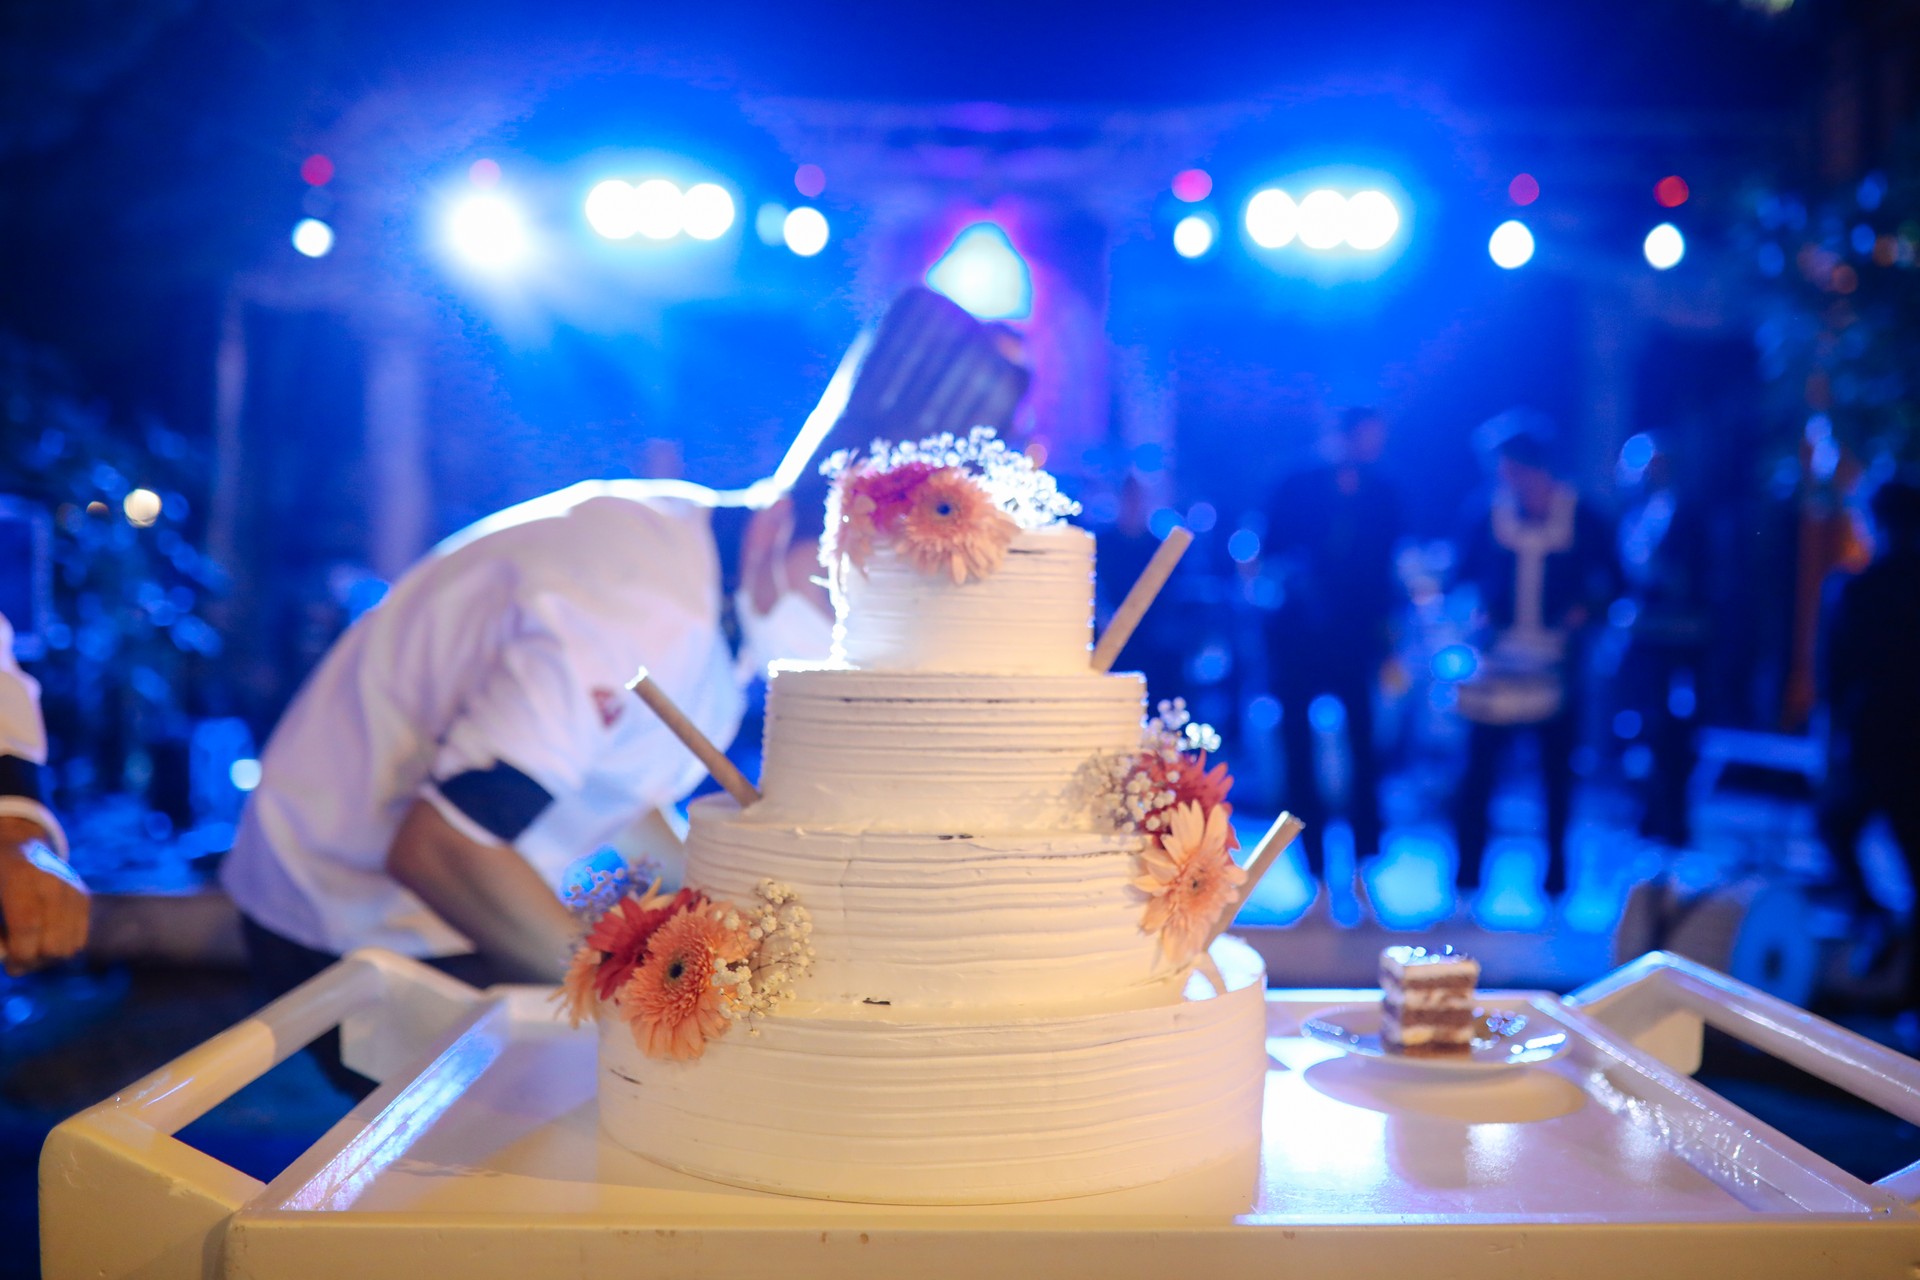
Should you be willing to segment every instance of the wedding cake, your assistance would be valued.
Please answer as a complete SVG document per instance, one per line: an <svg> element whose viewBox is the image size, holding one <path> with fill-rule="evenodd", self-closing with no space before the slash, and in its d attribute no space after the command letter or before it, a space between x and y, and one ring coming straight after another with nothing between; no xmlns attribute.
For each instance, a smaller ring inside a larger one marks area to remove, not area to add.
<svg viewBox="0 0 1920 1280"><path fill-rule="evenodd" d="M1264 969L1249 947L1215 936L1245 877L1234 861L1224 765L1205 766L1208 732L1170 705L1144 728L1143 678L1090 670L1093 545L1046 474L985 432L839 458L823 550L838 614L833 662L775 666L769 680L761 800L743 809L721 796L692 805L684 890L630 894L594 921L565 990L574 1015L600 1019L600 1119L615 1141L663 1165L717 1181L802 1196L912 1204L994 1203L1075 1196L1151 1183L1244 1153L1258 1141L1264 1072Z"/></svg>

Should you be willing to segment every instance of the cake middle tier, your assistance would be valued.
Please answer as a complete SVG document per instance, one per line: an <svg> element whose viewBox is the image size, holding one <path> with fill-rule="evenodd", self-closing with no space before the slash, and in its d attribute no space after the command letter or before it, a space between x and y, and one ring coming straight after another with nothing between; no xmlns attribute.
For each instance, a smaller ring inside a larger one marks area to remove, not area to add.
<svg viewBox="0 0 1920 1280"><path fill-rule="evenodd" d="M715 796L693 804L687 849L687 880L715 898L746 902L760 882L769 879L790 887L812 915L813 968L800 989L810 1002L901 1006L1020 1005L1109 996L1164 979L1171 973L1153 935L1141 931L1146 896L1131 886L1143 837L1088 834L961 836L805 830L746 821L728 798Z"/></svg>
<svg viewBox="0 0 1920 1280"><path fill-rule="evenodd" d="M971 676L859 671L836 667L775 664L768 688L760 801L749 815L758 824L953 835L1093 830L1094 818L1081 771L1096 756L1130 754L1139 749L1145 695L1142 676L1080 672L1069 675Z"/></svg>

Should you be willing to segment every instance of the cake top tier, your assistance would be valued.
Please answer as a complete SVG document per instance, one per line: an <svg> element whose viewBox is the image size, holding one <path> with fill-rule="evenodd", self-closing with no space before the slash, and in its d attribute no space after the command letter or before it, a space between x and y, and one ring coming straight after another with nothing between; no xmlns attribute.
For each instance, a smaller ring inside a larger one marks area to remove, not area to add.
<svg viewBox="0 0 1920 1280"><path fill-rule="evenodd" d="M863 669L988 674L1063 674L1086 671L1091 637L1093 546L1089 535L1064 523L1079 508L1060 494L1052 477L982 427L964 439L946 435L898 445L878 441L866 454L839 453L823 468L833 481L821 554L836 601L835 661Z"/></svg>
<svg viewBox="0 0 1920 1280"><path fill-rule="evenodd" d="M1383 949L1380 955L1380 971L1382 979L1411 984L1415 983L1463 981L1471 983L1477 979L1480 965L1472 957L1449 946L1431 950L1425 947L1400 945Z"/></svg>

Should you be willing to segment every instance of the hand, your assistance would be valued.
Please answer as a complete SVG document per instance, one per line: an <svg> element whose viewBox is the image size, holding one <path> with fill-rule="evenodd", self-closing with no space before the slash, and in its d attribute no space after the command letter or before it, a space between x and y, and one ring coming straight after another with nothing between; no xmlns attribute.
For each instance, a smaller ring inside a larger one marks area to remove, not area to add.
<svg viewBox="0 0 1920 1280"><path fill-rule="evenodd" d="M37 824L21 819L0 819L0 925L4 925L5 968L15 976L78 953L86 943L89 924L89 895L81 879L41 844L43 833Z"/></svg>
<svg viewBox="0 0 1920 1280"><path fill-rule="evenodd" d="M767 614L787 588L787 552L794 535L794 518L791 498L784 498L753 514L744 533L741 554L741 581L757 614Z"/></svg>

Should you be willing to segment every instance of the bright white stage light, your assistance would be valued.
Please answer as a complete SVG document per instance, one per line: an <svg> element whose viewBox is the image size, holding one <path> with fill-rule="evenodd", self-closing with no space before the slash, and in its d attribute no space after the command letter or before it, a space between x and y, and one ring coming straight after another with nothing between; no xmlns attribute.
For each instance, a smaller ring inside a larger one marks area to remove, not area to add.
<svg viewBox="0 0 1920 1280"><path fill-rule="evenodd" d="M1400 214L1393 201L1383 192L1376 190L1363 190L1348 198L1346 204L1345 242L1355 250L1374 251L1383 248L1393 239L1400 226Z"/></svg>
<svg viewBox="0 0 1920 1280"><path fill-rule="evenodd" d="M1676 265L1683 259L1685 252L1685 243L1681 232L1672 223L1661 223L1648 233L1642 246L1646 261L1657 270L1666 270Z"/></svg>
<svg viewBox="0 0 1920 1280"><path fill-rule="evenodd" d="M1525 224L1518 220L1508 220L1497 227L1490 238L1488 248L1492 260L1501 268L1511 270L1526 264L1533 256L1535 248L1533 235Z"/></svg>
<svg viewBox="0 0 1920 1280"><path fill-rule="evenodd" d="M1323 188L1311 192L1300 202L1298 232L1300 242L1306 247L1318 250L1331 249L1346 239L1348 202L1339 192Z"/></svg>
<svg viewBox="0 0 1920 1280"><path fill-rule="evenodd" d="M513 266L527 255L531 247L530 236L520 211L502 195L488 193L466 196L455 205L448 222L448 235L453 248L472 265L485 270L500 270Z"/></svg>
<svg viewBox="0 0 1920 1280"><path fill-rule="evenodd" d="M1031 272L1003 228L992 222L978 222L964 229L925 275L928 285L980 319L1023 319L1031 314L1033 295Z"/></svg>
<svg viewBox="0 0 1920 1280"><path fill-rule="evenodd" d="M1184 258L1193 259L1203 256L1212 248L1215 238L1215 231L1211 219L1198 214L1185 216L1176 225L1173 232L1173 245L1177 253Z"/></svg>
<svg viewBox="0 0 1920 1280"><path fill-rule="evenodd" d="M617 241L630 238L639 231L638 216L632 185L620 179L608 179L594 186L585 199L584 213L592 229L604 238Z"/></svg>
<svg viewBox="0 0 1920 1280"><path fill-rule="evenodd" d="M1295 238L1299 223L1299 209L1295 202L1284 190L1269 188L1257 192L1248 203L1245 214L1245 223L1249 235L1258 247L1273 249L1285 246Z"/></svg>
<svg viewBox="0 0 1920 1280"><path fill-rule="evenodd" d="M717 184L704 182L693 185L686 191L682 207L682 215L686 233L696 239L706 241L718 239L732 226L735 218L735 207L731 195Z"/></svg>
<svg viewBox="0 0 1920 1280"><path fill-rule="evenodd" d="M296 250L305 256L316 259L326 256L335 244L335 233L328 223L314 218L304 218L297 223L292 232L291 241Z"/></svg>
<svg viewBox="0 0 1920 1280"><path fill-rule="evenodd" d="M262 767L258 759L244 758L236 760L230 765L229 774L230 780L235 788L243 792L250 792L257 788L262 778Z"/></svg>
<svg viewBox="0 0 1920 1280"><path fill-rule="evenodd" d="M122 503L123 513L128 522L135 527L146 528L156 523L162 511L163 505L161 498L153 491L145 488L135 488L126 494Z"/></svg>
<svg viewBox="0 0 1920 1280"><path fill-rule="evenodd" d="M821 252L828 242L830 233L827 219L816 209L803 205L787 213L782 223L782 236L788 248L798 256L811 257Z"/></svg>
<svg viewBox="0 0 1920 1280"><path fill-rule="evenodd" d="M684 224L684 194L676 184L668 180L656 178L643 181L634 188L633 199L637 229L641 235L653 240L670 240L682 232Z"/></svg>

